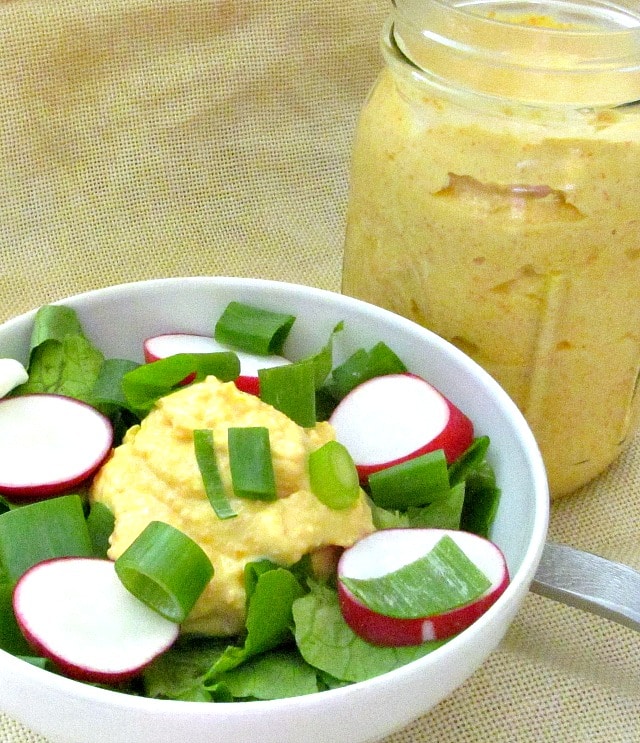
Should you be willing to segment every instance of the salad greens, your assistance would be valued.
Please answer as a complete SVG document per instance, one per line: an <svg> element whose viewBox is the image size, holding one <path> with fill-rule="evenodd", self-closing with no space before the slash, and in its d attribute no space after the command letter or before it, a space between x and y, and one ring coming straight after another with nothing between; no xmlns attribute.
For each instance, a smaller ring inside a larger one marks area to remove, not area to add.
<svg viewBox="0 0 640 743"><path fill-rule="evenodd" d="M371 678L408 663L440 647L444 641L432 641L410 647L380 647L369 644L354 633L343 619L334 584L314 578L309 557L288 568L263 559L247 564L244 575L247 607L245 631L231 643L228 638L185 636L120 691L160 698L213 702L279 698L312 693ZM235 353L185 354L144 365L125 359L106 359L84 334L74 310L50 304L37 312L31 342L28 382L11 392L15 395L30 392L52 392L75 397L95 406L109 416L120 433L146 415L158 398L174 390L193 371L197 380L210 372L230 380L239 374L239 362ZM99 503L88 506L85 493L60 496L26 506L14 506L0 497L0 648L42 665L45 661L33 657L16 624L11 605L11 590L22 567L15 567L20 560L44 559L57 551L105 556L114 521L109 509ZM488 437L479 437L465 454L447 468L439 455L431 456L419 492L402 497L407 480L417 478L416 470L400 473L390 492L374 480L368 494L376 528L411 526L466 529L487 537L497 508L500 492L487 457ZM310 425L328 418L336 403L359 383L378 375L407 371L403 362L383 343L357 351L341 365L332 369L332 336L343 329L342 322L335 327L326 345L315 355L291 365L305 380L304 403L294 402L278 388L280 375L290 367L275 367L259 375L266 399L277 407L282 396L284 406ZM295 317L268 312L260 321L261 330L247 346L265 353L280 353ZM249 311L238 303L232 303L216 327L216 335L243 345L242 334ZM55 522L69 517L74 547L54 545L59 522L44 539L41 523L28 515L34 511L43 514L52 509ZM11 536L11 520L22 523L20 541ZM314 400L310 414L309 389Z"/></svg>

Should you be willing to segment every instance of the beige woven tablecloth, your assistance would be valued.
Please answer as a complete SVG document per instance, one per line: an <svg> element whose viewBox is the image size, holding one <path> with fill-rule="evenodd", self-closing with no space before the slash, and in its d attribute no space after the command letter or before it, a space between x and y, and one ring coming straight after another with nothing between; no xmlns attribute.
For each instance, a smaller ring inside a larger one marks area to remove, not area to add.
<svg viewBox="0 0 640 743"><path fill-rule="evenodd" d="M386 0L303 0L275 4L265 0L3 0L0 9L0 319L70 293L127 280L174 275L217 274L267 277L338 289L350 146L357 112L381 65L376 39L388 8ZM466 684L424 718L387 739L387 743L446 743L572 741L640 742L640 636L612 623L531 595L500 648ZM601 479L553 508L551 537L640 567L640 441ZM0 743L45 743L42 739L0 714Z"/></svg>

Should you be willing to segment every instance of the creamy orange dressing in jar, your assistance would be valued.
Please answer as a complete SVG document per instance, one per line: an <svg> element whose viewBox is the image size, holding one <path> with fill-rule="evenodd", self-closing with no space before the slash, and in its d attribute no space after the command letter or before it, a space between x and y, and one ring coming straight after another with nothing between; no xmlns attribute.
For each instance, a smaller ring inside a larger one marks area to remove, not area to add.
<svg viewBox="0 0 640 743"><path fill-rule="evenodd" d="M529 421L542 451L554 497L571 492L597 475L615 458L636 431L640 415L640 131L640 57L640 9L636 2L533 2L433 0L396 0L394 13L383 33L382 47L386 64L360 115L353 152L343 274L343 292L383 306L423 324L470 354L505 387Z"/></svg>

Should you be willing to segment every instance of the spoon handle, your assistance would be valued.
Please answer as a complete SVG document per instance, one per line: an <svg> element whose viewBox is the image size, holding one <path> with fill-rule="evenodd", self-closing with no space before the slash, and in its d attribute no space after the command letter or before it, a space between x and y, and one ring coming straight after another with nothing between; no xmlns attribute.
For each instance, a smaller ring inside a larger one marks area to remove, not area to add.
<svg viewBox="0 0 640 743"><path fill-rule="evenodd" d="M540 595L599 615L640 632L640 572L628 566L567 545L547 542L543 550L542 558L531 585L531 590Z"/></svg>

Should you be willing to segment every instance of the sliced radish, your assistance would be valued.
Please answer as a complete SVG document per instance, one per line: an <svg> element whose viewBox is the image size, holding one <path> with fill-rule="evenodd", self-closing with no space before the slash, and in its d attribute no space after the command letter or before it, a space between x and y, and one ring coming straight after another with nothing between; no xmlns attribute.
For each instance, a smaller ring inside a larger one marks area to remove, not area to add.
<svg viewBox="0 0 640 743"><path fill-rule="evenodd" d="M365 537L344 552L338 565L338 593L343 617L354 632L373 644L389 646L415 645L430 640L445 639L467 628L495 602L508 586L509 574L503 554L493 542L469 532L450 530L409 528L381 530ZM427 605L459 600L467 581L466 566L453 561L449 565L440 559L430 562L443 537L449 537L486 580L487 587L471 600L434 613L422 612ZM384 590L384 595L378 593L379 601L364 601L361 594L355 595L353 582L346 586L352 580L365 582L370 592ZM378 610L381 605L393 607L384 613ZM396 571L409 570L403 577Z"/></svg>
<svg viewBox="0 0 640 743"><path fill-rule="evenodd" d="M171 646L179 634L179 625L164 618L129 593L116 575L113 561L94 558L60 558L42 562L29 569L18 581L13 594L13 607L19 627L32 646L40 653L55 663L66 675L79 680L107 683L121 681L136 675L156 657Z"/></svg>
<svg viewBox="0 0 640 743"><path fill-rule="evenodd" d="M24 383L28 380L28 374L24 366L17 360L10 358L0 358L0 397L3 397L16 387Z"/></svg>
<svg viewBox="0 0 640 743"><path fill-rule="evenodd" d="M237 354L240 361L241 370L240 375L235 381L236 386L242 391L257 395L259 394L258 370L289 364L288 360L278 355L270 355L264 356L238 351L218 342L212 337L186 333L173 333L154 336L145 340L143 346L144 357L147 362L156 361L163 358L180 353L213 353L230 350ZM184 380L185 384L193 380L193 374Z"/></svg>
<svg viewBox="0 0 640 743"><path fill-rule="evenodd" d="M362 482L366 482L371 473L438 449L443 449L448 463L452 462L472 444L474 434L472 421L429 383L414 374L401 373L380 376L361 383L342 399L330 417L330 422L336 431L336 439L346 446L353 458Z"/></svg>
<svg viewBox="0 0 640 743"><path fill-rule="evenodd" d="M39 498L62 492L84 481L101 465L109 453L113 442L113 430L109 419L89 405L72 398L53 394L30 394L0 400L0 492L9 496Z"/></svg>

